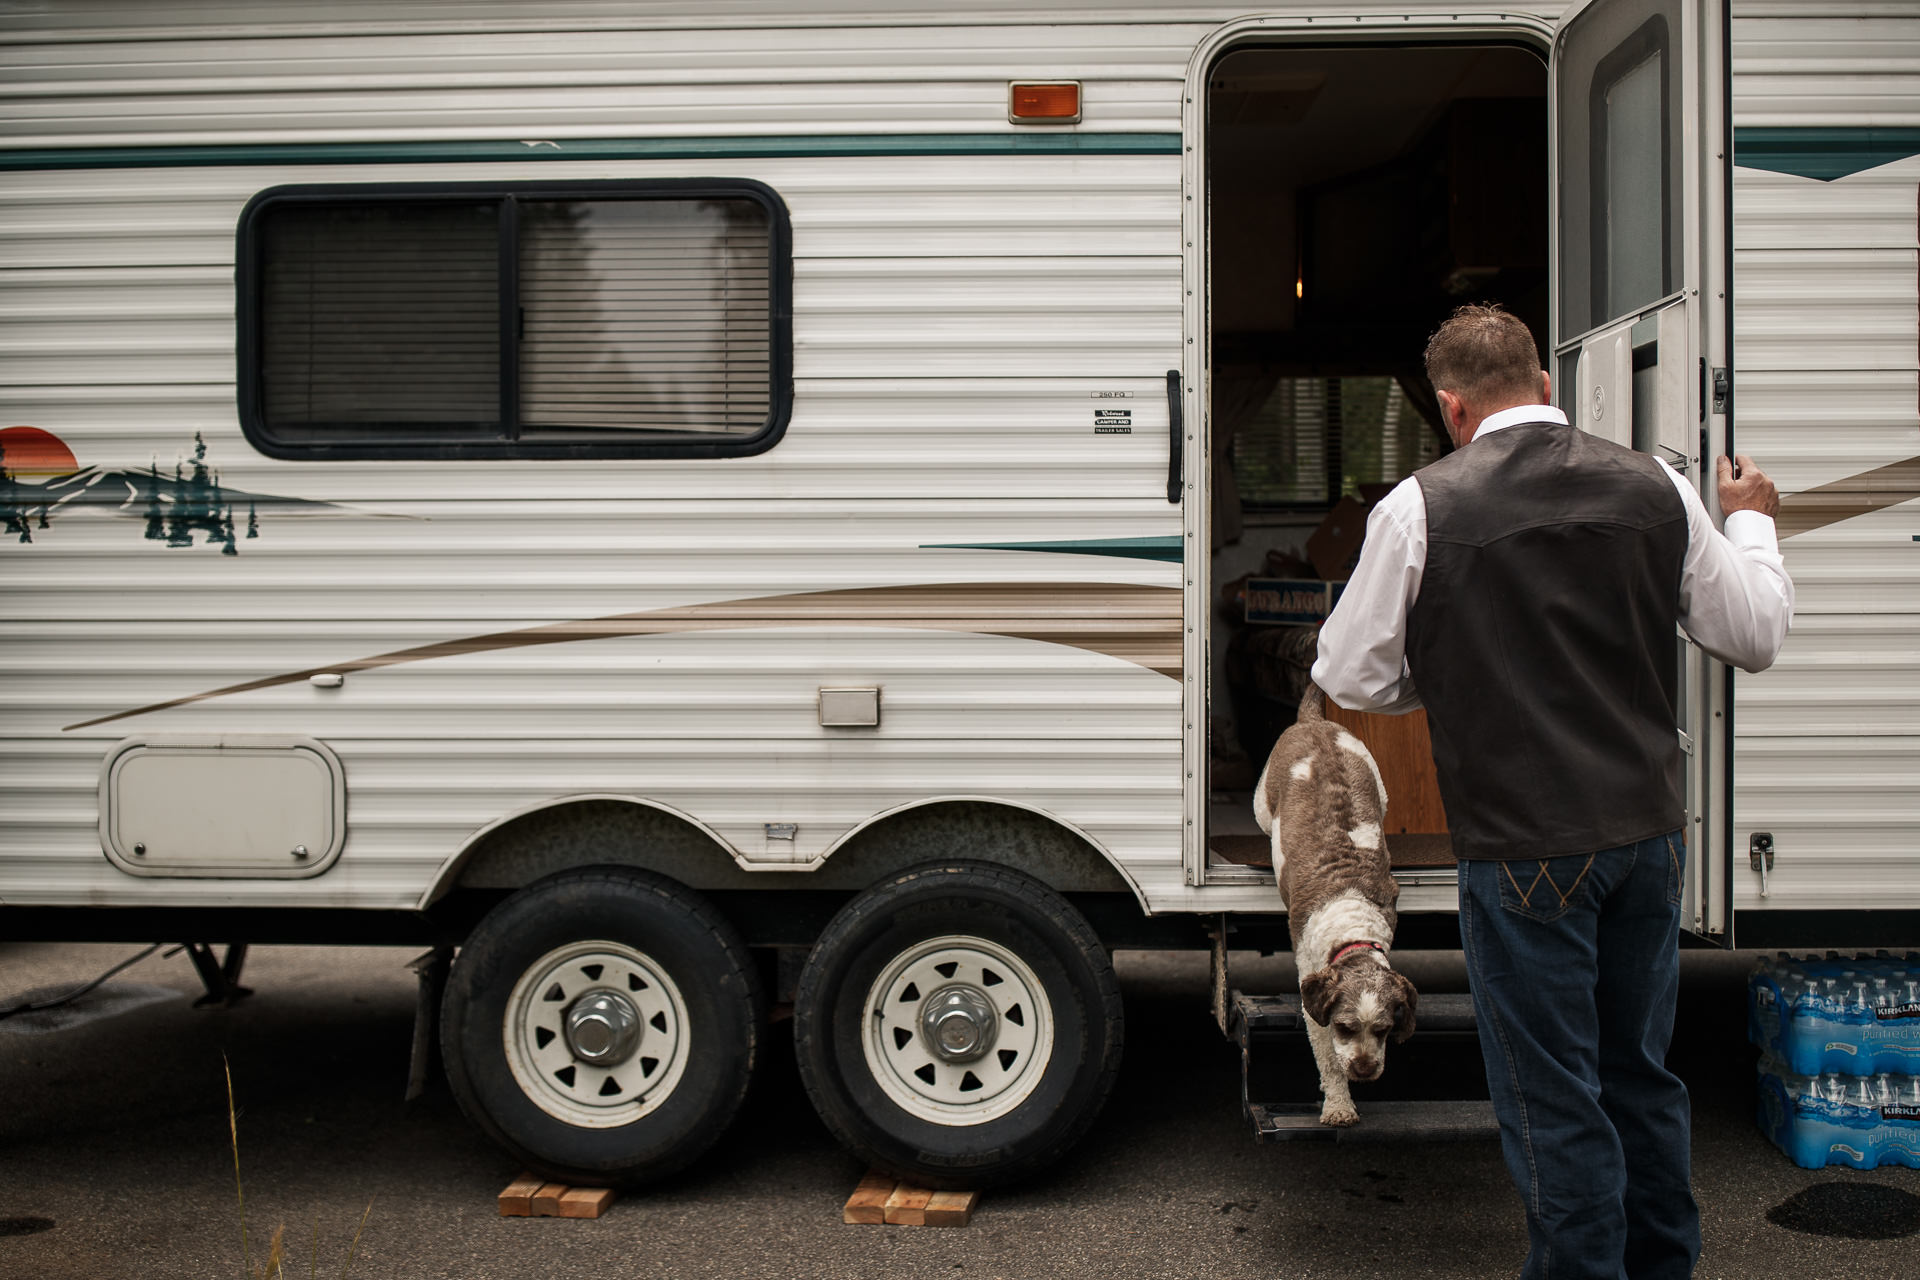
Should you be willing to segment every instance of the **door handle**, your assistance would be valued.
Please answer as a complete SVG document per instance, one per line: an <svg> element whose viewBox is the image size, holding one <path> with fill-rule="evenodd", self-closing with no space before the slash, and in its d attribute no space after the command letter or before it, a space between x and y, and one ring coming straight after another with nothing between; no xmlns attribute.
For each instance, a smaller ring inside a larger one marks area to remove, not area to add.
<svg viewBox="0 0 1920 1280"><path fill-rule="evenodd" d="M1169 449L1167 499L1169 503L1179 505L1182 496L1183 420L1181 398L1181 377L1178 370L1170 370L1166 373L1169 414Z"/></svg>

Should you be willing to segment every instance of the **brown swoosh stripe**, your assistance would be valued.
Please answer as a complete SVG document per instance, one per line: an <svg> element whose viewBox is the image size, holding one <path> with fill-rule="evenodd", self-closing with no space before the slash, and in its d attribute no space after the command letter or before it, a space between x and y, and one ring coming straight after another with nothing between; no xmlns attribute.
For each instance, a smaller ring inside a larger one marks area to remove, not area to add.
<svg viewBox="0 0 1920 1280"><path fill-rule="evenodd" d="M1914 457L1784 497L1775 525L1781 539L1920 497L1920 457Z"/></svg>
<svg viewBox="0 0 1920 1280"><path fill-rule="evenodd" d="M1107 654L1177 679L1181 673L1181 593L1179 588L1098 583L979 583L856 588L733 600L544 625L462 638L261 678L92 719L65 727L70 731L218 697L299 682L319 673L348 673L478 652L615 637L780 626L874 626L988 634L1036 640Z"/></svg>

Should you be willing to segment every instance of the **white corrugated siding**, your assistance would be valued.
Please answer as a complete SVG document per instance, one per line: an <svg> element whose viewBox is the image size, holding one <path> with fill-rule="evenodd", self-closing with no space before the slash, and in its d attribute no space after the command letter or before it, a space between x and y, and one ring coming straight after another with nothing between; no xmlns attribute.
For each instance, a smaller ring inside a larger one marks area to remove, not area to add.
<svg viewBox="0 0 1920 1280"><path fill-rule="evenodd" d="M1775 669L1736 680L1735 883L1739 911L1920 907L1920 789L1914 782L1920 742L1920 503L1911 501L1791 536L1782 545L1798 596L1795 629ZM1739 449L1753 455L1790 495L1920 455L1920 157L1888 164L1830 182L1745 168L1735 173L1736 430ZM1735 7L1735 127L1920 126L1920 13L1848 5L1844 11L1873 17L1837 16L1835 6L1768 4ZM1778 853L1766 900L1744 854L1752 831L1772 831Z"/></svg>
<svg viewBox="0 0 1920 1280"><path fill-rule="evenodd" d="M936 545L1178 536L1179 512L1165 502L1165 370L1181 364L1179 159L1174 156L978 157L32 170L0 186L0 416L54 431L88 465L171 470L200 433L225 486L341 504L333 513L261 511L261 534L232 557L144 541L140 514L61 514L27 546L0 547L6 597L0 727L1 899L11 902L201 902L411 906L476 828L560 794L642 794L699 818L748 859L768 857L763 823L797 823L796 856L815 857L873 814L934 795L996 796L1052 813L1084 829L1161 902L1181 898L1179 682L1119 656L1035 639L884 627L695 632L497 650L360 672L329 693L299 681L71 731L77 722L243 681L513 627L803 591L953 583L1158 585L1178 612L1178 567L1139 559L932 548ZM233 240L239 209L259 189L285 183L716 176L766 181L790 206L794 231L795 409L784 439L765 455L724 461L316 463L259 456L234 422ZM83 43L50 29L98 7L71 6L1 54L0 147L81 147L353 140L1005 131L1005 81L1014 75L1078 76L1102 130L1177 132L1184 63L1206 26L1034 28L599 31L590 37L515 33L501 6L377 6L285 39L254 39L250 22L294 12L140 7L155 22L216 25L149 42L103 21ZM95 829L98 770L106 746L131 733L208 730L312 734L336 748L350 775L350 839L339 865L314 882L132 880L104 862ZM880 730L828 736L815 722L819 686L866 684L885 689ZM1131 391L1135 435L1094 436L1091 392ZM579 6L593 23L636 7ZM449 25L444 36L405 34L427 18ZM1178 617L1156 624L1177 654Z"/></svg>
<svg viewBox="0 0 1920 1280"><path fill-rule="evenodd" d="M922 631L752 632L603 640L453 658L353 675L336 695L298 683L62 734L59 726L247 679L528 624L798 591L930 583L1112 582L1177 586L1176 566L1116 558L926 549L929 545L1177 535L1179 513L1164 502L1164 369L1180 362L1176 159L1120 156L1098 162L994 159L751 162L728 167L780 189L795 215L796 407L784 441L760 457L726 461L294 463L256 455L233 423L230 268L164 268L158 281L136 262L217 259L247 194L274 181L481 177L465 168L283 172L197 170L43 175L1 194L9 257L39 261L0 313L0 359L9 419L52 429L86 461L138 467L156 453L165 472L201 432L227 486L347 504L337 515L262 512L262 535L234 557L143 542L138 517L61 516L28 547L7 548L6 722L0 805L9 815L7 901L204 901L206 883L127 880L101 860L94 829L97 774L104 746L131 732L212 730L310 733L347 761L352 793L348 854L319 882L222 885L222 901L411 904L477 827L561 793L641 793L700 818L748 858L762 855L762 823L797 822L800 856L814 856L872 814L928 795L1002 795L1084 827L1147 885L1179 883L1179 685L1121 659L1038 641ZM831 739L813 721L817 687L882 685L885 723L869 740ZM1160 209L1153 245L1067 232L1061 216L1083 194L1146 229ZM72 270L47 267L29 210L64 182L82 213L53 242ZM1090 431L1093 390L1133 390L1139 435L1097 438ZM140 178L179 194L158 248L140 238ZM569 167L554 177L700 173L684 164ZM79 247L100 225L130 265L109 269ZM96 184L117 192L109 205L86 198Z"/></svg>
<svg viewBox="0 0 1920 1280"><path fill-rule="evenodd" d="M1180 585L1177 567L1138 559L929 548L934 544L1178 536L1179 512L1165 502L1165 371L1182 360L1179 157L1148 155L42 169L9 174L0 195L0 414L55 432L89 465L170 470L200 433L225 486L341 504L326 514L267 510L236 558L144 541L140 515L62 515L29 546L5 547L0 766L5 901L411 905L474 829L561 792L645 794L700 818L748 858L765 856L762 823L798 823L797 856L814 856L871 815L928 795L995 795L1053 813L1089 832L1162 908L1200 905L1181 877L1179 683L1104 652L1028 639L918 630L760 631L620 638L481 653L356 673L332 693L296 682L75 730L62 726L240 681L524 625L799 591L942 583ZM895 4L830 9L727 0L698 6L580 0L558 3L119 4L81 0L8 16L10 40L0 51L0 149L1014 132L1003 116L1008 78L1082 79L1087 131L1176 134L1191 50L1237 8ZM232 238L242 204L278 183L718 176L764 180L792 209L796 404L785 439L766 455L720 462L293 463L259 456L239 434L233 412ZM350 841L337 867L311 883L130 880L103 861L94 828L96 776L105 747L130 732L224 730L310 733L338 750L351 778ZM879 732L828 738L813 721L819 685L883 685ZM1135 435L1092 434L1093 392L1132 392ZM1351 6L1349 12L1450 11L1424 1ZM1270 906L1271 889L1206 899Z"/></svg>
<svg viewBox="0 0 1920 1280"><path fill-rule="evenodd" d="M1199 905L1178 873L1179 706L1174 681L1116 658L1036 641L927 632L633 638L477 656L359 675L334 699L298 684L53 737L49 726L243 679L506 626L794 590L962 581L1178 584L1175 568L1144 561L921 549L931 544L1169 535L1160 375L1182 355L1176 156L1005 157L541 163L537 177L744 176L774 185L794 212L797 405L787 439L765 456L726 462L305 464L256 456L232 421L231 233L241 202L269 184L501 177L493 164L127 169L9 174L0 195L0 402L7 419L53 429L90 463L169 466L201 432L227 485L350 505L350 516L269 515L237 559L140 542L137 519L72 516L0 557L7 597L0 809L24 817L25 880L58 887L54 900L205 899L194 882L126 882L100 860L91 822L98 753L123 731L225 727L315 732L348 756L357 806L348 859L314 885L237 885L233 900L403 904L474 826L558 789L642 792L681 805L754 855L761 821L799 821L802 851L921 791L1007 795L1075 821L1112 849L1163 906ZM1239 7L897 3L784 11L761 0L669 3L333 3L323 10L242 4L128 5L100 1L12 14L0 64L0 148L1004 132L1004 81L1022 76L1083 79L1089 131L1175 132L1191 49ZM1802 620L1776 672L1739 681L1737 845L1755 828L1779 837L1773 906L1920 905L1920 883L1886 883L1881 864L1920 843L1920 798L1896 781L1917 751L1920 599L1911 504L1790 539ZM1794 492L1916 454L1915 161L1828 183L1741 170L1736 197L1739 440ZM1920 124L1920 28L1908 3L1754 3L1736 5L1736 126ZM885 682L888 719L874 742L827 745L807 717L818 683ZM1093 438L1086 422L1091 390L1133 390L1137 435ZM1854 804L1811 803L1816 781L1853 759ZM1344 13L1450 12L1424 0L1337 6Z"/></svg>

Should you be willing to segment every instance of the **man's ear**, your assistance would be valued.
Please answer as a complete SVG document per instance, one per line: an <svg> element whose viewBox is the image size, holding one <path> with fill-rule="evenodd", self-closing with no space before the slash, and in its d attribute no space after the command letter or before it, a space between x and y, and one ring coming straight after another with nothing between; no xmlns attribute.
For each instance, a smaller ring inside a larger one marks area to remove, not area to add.
<svg viewBox="0 0 1920 1280"><path fill-rule="evenodd" d="M1541 370L1541 403L1549 406L1552 402L1552 382L1550 373L1545 370Z"/></svg>
<svg viewBox="0 0 1920 1280"><path fill-rule="evenodd" d="M1322 1026L1329 1024L1332 1008L1338 995L1340 978L1339 972L1330 966L1305 976L1301 981L1302 1008L1314 1022Z"/></svg>
<svg viewBox="0 0 1920 1280"><path fill-rule="evenodd" d="M1397 971L1392 974L1401 1001L1394 1006L1394 1027L1392 1036L1394 1043L1403 1043L1414 1033L1418 998L1418 993L1411 981Z"/></svg>

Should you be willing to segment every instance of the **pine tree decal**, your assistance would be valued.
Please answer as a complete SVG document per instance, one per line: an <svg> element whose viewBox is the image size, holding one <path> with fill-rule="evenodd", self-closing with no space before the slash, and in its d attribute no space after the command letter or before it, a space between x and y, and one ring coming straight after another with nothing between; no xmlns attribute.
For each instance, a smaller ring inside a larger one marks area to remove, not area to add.
<svg viewBox="0 0 1920 1280"><path fill-rule="evenodd" d="M149 488L145 513L146 521L144 537L149 540L159 541L166 539L166 534L160 495L160 479L157 469L157 459L150 459Z"/></svg>
<svg viewBox="0 0 1920 1280"><path fill-rule="evenodd" d="M14 477L6 462L4 446L0 446L0 516L4 516L4 531L10 533L19 533L21 542L31 543L32 539L25 493Z"/></svg>
<svg viewBox="0 0 1920 1280"><path fill-rule="evenodd" d="M256 504L250 500L249 509L246 538L251 539L258 537L258 525Z"/></svg>
<svg viewBox="0 0 1920 1280"><path fill-rule="evenodd" d="M171 547L187 547L192 545L191 527L189 521L188 493L181 462L177 461L172 486L172 500L169 515L167 545Z"/></svg>

